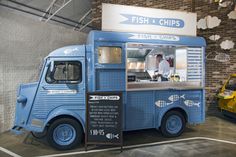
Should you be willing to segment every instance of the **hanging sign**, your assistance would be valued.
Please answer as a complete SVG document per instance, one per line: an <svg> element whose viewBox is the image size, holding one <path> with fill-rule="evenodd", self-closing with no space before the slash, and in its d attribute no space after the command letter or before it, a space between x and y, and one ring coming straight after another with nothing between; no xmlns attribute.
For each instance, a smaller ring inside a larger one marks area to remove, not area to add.
<svg viewBox="0 0 236 157"><path fill-rule="evenodd" d="M177 11L159 9L149 8L130 6L110 4L102 3L102 31L109 31L132 32L154 33L163 34L168 34L185 35L196 36L196 25L197 17L196 13L192 13Z"/></svg>
<svg viewBox="0 0 236 157"><path fill-rule="evenodd" d="M122 146L123 141L122 128L122 93L112 92L113 93L107 92L97 92L93 93L88 93L87 96L87 105L86 112L87 110L86 119L86 146L87 148L87 144L97 144L114 145L118 145Z"/></svg>

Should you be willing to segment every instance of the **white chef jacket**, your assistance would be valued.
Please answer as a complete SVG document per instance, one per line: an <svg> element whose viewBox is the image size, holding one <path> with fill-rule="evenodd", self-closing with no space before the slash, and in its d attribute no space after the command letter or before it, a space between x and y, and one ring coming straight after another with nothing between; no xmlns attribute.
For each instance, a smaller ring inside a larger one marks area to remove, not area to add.
<svg viewBox="0 0 236 157"><path fill-rule="evenodd" d="M169 62L164 59L159 63L159 66L157 74L161 74L164 78L168 78L168 77L170 73L170 67Z"/></svg>

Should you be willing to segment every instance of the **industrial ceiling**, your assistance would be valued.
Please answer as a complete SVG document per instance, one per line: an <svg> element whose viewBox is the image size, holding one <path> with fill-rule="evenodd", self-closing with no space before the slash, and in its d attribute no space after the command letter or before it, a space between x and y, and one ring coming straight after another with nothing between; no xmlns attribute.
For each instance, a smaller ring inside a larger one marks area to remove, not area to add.
<svg viewBox="0 0 236 157"><path fill-rule="evenodd" d="M2 7L7 8L20 13L20 12L38 19L39 21L43 22L47 22L55 24L59 24L77 31L89 32L92 29L97 29L91 26L91 25L93 21L91 17L91 11L92 13L91 4L91 0L0 0L0 7Z"/></svg>

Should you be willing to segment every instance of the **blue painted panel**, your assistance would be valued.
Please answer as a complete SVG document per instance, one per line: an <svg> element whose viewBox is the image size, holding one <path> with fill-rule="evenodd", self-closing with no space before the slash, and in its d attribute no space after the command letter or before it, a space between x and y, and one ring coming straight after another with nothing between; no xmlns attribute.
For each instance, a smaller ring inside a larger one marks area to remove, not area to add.
<svg viewBox="0 0 236 157"><path fill-rule="evenodd" d="M24 127L26 124L29 117L29 114L31 110L33 101L37 90L38 84L38 82L34 83L31 83L19 85L21 86L19 87L17 97L22 96L26 98L26 103L22 103L18 102L16 104L15 121L15 126L19 126Z"/></svg>
<svg viewBox="0 0 236 157"><path fill-rule="evenodd" d="M161 124L161 120L165 113L171 109L175 108L179 108L185 111L187 116L187 122L191 124L195 123L196 124L204 122L205 118L204 112L204 106L205 104L203 100L203 90L199 89L200 90L176 90L160 91L156 91L156 99L160 101L161 100L162 102L155 101L156 107L156 125L157 129Z"/></svg>
<svg viewBox="0 0 236 157"><path fill-rule="evenodd" d="M85 91L86 93L85 86L86 81L85 68L85 58L83 57L74 57L72 58L64 58L60 59L56 58L51 58L47 60L47 62L54 61L80 61L82 64L82 80L83 81L78 84L49 84L45 81L45 77L47 70L50 67L45 67L40 84L39 88L38 89L34 103L28 123L29 126L31 126L33 120L41 121L41 123L43 123L42 127L44 127L48 118L48 117L54 110L58 108L62 108L76 112L80 113L82 111L80 110L85 111ZM85 119L84 114L80 115L82 119ZM71 93L67 93L63 91L74 91Z"/></svg>
<svg viewBox="0 0 236 157"><path fill-rule="evenodd" d="M180 95L178 90L160 90L155 92L155 128L159 128L162 119L165 113L172 108L180 107L180 99L182 99L182 97Z"/></svg>
<svg viewBox="0 0 236 157"><path fill-rule="evenodd" d="M182 90L184 91L180 91L181 96L182 95L185 95L185 99L181 99L181 100L180 104L185 106L189 116L188 118L188 122L191 123L200 123L204 122L205 118L204 113L205 112L204 109L205 104L203 100L203 90Z"/></svg>
<svg viewBox="0 0 236 157"><path fill-rule="evenodd" d="M172 109L177 108L182 109L186 113L187 117L187 122L191 124L196 124L204 122L205 118L204 110L203 93L204 91L200 89L198 90L175 90L171 89L167 90L143 91L127 92L127 103L125 107L125 123L125 131L132 130L151 128L159 128L161 124L161 121L166 112Z"/></svg>
<svg viewBox="0 0 236 157"><path fill-rule="evenodd" d="M97 69L96 74L96 91L125 91L125 70L115 69Z"/></svg>
<svg viewBox="0 0 236 157"><path fill-rule="evenodd" d="M84 94L79 94L81 92L85 92L81 89L80 91L80 86L74 85L73 85L68 88L68 86L64 84L59 84L55 85L44 85L44 87L41 86L36 96L35 102L33 108L32 113L34 117L35 118L42 119L46 119L49 113L57 107L62 106L71 105L80 106L78 105L84 106L85 102ZM49 94L49 90L78 90L78 94L53 94Z"/></svg>
<svg viewBox="0 0 236 157"><path fill-rule="evenodd" d="M48 55L48 57L72 57L85 56L85 45L74 45L70 46L66 46L55 50Z"/></svg>
<svg viewBox="0 0 236 157"><path fill-rule="evenodd" d="M153 128L154 126L154 117L155 111L153 97L153 91L139 91L135 92L127 92L127 102L125 110L126 125L125 130L133 130L142 129Z"/></svg>
<svg viewBox="0 0 236 157"><path fill-rule="evenodd" d="M87 90L88 92L93 91L94 83L95 82L94 77L94 61L92 55L92 51L93 47L92 46L88 52L87 50L86 57L86 63L85 61L86 66L86 70L87 74L86 73L87 86Z"/></svg>

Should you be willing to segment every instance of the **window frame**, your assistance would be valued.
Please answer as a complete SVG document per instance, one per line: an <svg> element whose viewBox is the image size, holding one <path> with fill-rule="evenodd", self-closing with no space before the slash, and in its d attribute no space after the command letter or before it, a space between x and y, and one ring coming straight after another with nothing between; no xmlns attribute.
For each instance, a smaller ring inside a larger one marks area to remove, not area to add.
<svg viewBox="0 0 236 157"><path fill-rule="evenodd" d="M49 65L45 75L45 79L46 83L51 84L78 84L82 82L83 78L82 74L83 76L82 70L83 72L82 62L77 60L59 60L61 61L56 60L52 62L54 62L54 67L53 71L50 71L51 62L50 64L49 62ZM54 78L55 72L55 68L56 70L55 65L56 65L55 63L58 62L63 62L67 64L72 62L75 66L77 63L78 67L80 64L80 72L79 76L80 76L78 80L55 80L55 76ZM50 82L49 82L47 78L49 75L50 79L52 74L53 76L54 81Z"/></svg>

